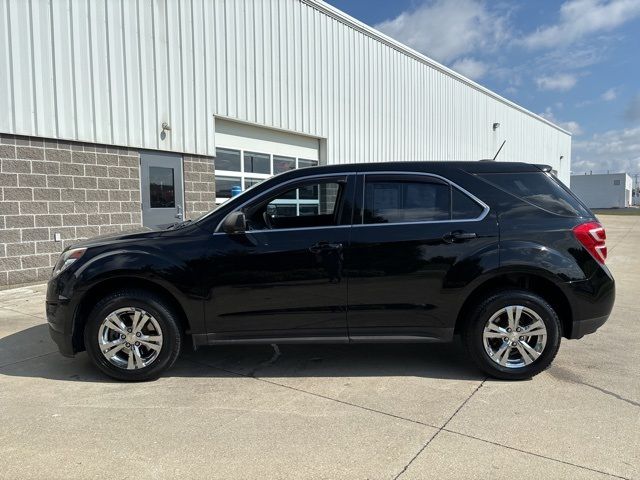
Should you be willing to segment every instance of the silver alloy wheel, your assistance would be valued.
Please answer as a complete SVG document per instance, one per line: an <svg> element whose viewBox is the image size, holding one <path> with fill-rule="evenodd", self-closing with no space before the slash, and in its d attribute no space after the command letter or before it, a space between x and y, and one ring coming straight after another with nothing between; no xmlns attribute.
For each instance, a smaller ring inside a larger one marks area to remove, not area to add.
<svg viewBox="0 0 640 480"><path fill-rule="evenodd" d="M520 368L531 364L537 360L545 349L547 338L547 330L542 318L532 309L518 305L512 305L503 308L493 314L486 324L483 331L483 340L485 351L494 362L504 367L511 368Z"/></svg>
<svg viewBox="0 0 640 480"><path fill-rule="evenodd" d="M103 355L110 363L119 368L131 370L147 367L156 360L162 348L163 338L161 329L156 319L143 309L132 307L125 307L114 311L104 318L98 330L98 344Z"/></svg>

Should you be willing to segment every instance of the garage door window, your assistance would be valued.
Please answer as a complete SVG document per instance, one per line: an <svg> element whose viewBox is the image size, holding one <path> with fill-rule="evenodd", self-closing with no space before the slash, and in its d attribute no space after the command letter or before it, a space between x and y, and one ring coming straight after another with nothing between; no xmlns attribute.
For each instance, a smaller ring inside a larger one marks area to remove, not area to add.
<svg viewBox="0 0 640 480"><path fill-rule="evenodd" d="M221 147L216 149L215 165L216 169L216 203L222 203L231 197L231 189L235 186L245 190L265 180L273 175L296 169L319 165L317 160L279 155L273 155L266 152L246 151ZM298 213L300 201L309 200L318 200L318 192L310 188L299 193L295 191L289 193L290 206ZM302 210L308 212L312 211L312 207L306 207Z"/></svg>

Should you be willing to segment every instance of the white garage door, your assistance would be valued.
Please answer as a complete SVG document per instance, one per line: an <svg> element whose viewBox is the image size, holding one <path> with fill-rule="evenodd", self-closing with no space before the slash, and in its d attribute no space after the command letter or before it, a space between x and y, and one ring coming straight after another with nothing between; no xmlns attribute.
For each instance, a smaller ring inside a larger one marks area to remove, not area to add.
<svg viewBox="0 0 640 480"><path fill-rule="evenodd" d="M292 169L319 165L319 140L315 138L216 118L215 123L215 138L216 152L215 163L216 185L216 202L220 203L229 198L234 187L244 190L276 174Z"/></svg>

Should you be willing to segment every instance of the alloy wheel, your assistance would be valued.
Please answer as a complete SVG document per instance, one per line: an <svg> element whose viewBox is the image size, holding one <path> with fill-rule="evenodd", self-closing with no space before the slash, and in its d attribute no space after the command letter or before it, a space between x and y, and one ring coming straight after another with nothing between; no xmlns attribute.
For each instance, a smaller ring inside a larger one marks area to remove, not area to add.
<svg viewBox="0 0 640 480"><path fill-rule="evenodd" d="M541 317L533 310L527 307L519 305L511 305L500 309L492 315L485 325L483 332L483 342L486 353L495 363L508 368L519 368L530 365L538 359L544 350L547 340L547 329Z"/></svg>
<svg viewBox="0 0 640 480"><path fill-rule="evenodd" d="M152 364L159 356L163 342L163 337L161 329L157 321L151 314L140 308L132 307L124 307L116 310L107 315L102 321L98 330L98 343L101 353L112 365L124 369L132 370L144 368Z"/></svg>

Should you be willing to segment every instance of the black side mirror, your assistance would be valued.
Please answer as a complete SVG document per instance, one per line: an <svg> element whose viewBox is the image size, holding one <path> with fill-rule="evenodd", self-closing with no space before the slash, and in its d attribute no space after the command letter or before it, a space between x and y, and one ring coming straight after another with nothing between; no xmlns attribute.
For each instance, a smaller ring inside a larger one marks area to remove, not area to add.
<svg viewBox="0 0 640 480"><path fill-rule="evenodd" d="M222 226L223 231L229 234L241 234L245 233L246 229L246 219L244 213L240 211L235 211L228 215L224 220Z"/></svg>

